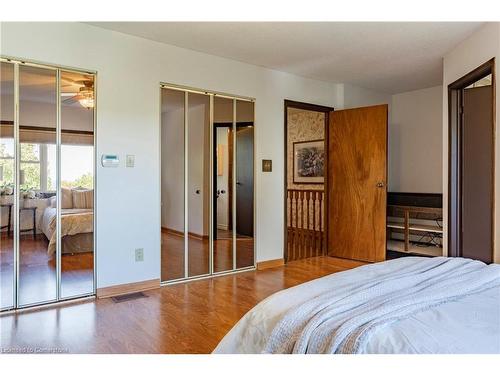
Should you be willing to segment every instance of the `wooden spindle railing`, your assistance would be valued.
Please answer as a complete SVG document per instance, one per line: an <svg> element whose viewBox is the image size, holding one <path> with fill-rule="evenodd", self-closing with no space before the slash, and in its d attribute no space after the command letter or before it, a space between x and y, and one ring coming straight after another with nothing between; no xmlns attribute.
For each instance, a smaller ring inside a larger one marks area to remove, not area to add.
<svg viewBox="0 0 500 375"><path fill-rule="evenodd" d="M321 190L310 190L288 189L287 194L287 261L294 260L317 256L324 254L325 241L324 230L324 192Z"/></svg>

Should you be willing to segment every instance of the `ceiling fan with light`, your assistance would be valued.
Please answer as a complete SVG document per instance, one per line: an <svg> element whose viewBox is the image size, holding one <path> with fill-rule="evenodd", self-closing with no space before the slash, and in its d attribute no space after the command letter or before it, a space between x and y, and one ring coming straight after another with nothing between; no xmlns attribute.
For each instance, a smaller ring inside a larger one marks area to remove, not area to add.
<svg viewBox="0 0 500 375"><path fill-rule="evenodd" d="M64 92L64 87L61 96L63 97L68 97L62 101L65 104L72 104L78 102L85 108L89 109L94 107L94 85L93 80L78 80L76 81L72 81L70 86L72 87L77 86L78 90L77 92Z"/></svg>

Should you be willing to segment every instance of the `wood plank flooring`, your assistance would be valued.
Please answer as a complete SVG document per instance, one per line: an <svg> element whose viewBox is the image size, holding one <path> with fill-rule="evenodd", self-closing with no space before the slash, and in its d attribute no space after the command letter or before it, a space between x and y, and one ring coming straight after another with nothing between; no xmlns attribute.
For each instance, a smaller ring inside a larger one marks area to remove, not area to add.
<svg viewBox="0 0 500 375"><path fill-rule="evenodd" d="M165 281L178 279L184 277L184 236L166 231L162 231L161 236L162 240L161 253L161 280ZM208 238L202 239L192 236L188 236L188 272L189 276L197 276L209 273L209 243ZM214 241L214 272L218 272L231 270L233 266L233 245L232 232L222 230L218 230L218 239ZM236 240L236 268L251 267L254 263L254 238L238 236Z"/></svg>
<svg viewBox="0 0 500 375"><path fill-rule="evenodd" d="M19 296L21 305L39 303L56 299L56 267L55 256L47 254L48 241L44 234L38 234L34 239L31 234L21 236L20 241ZM63 254L61 265L61 292L63 297L68 297L90 293L93 289L93 252L76 254ZM0 306L5 307L12 305L13 295L14 260L13 237L0 232Z"/></svg>
<svg viewBox="0 0 500 375"><path fill-rule="evenodd" d="M260 301L277 291L323 276L359 266L364 263L327 257L318 257L291 262L282 267L257 271L252 271L215 278L168 286L144 293L147 297L117 303L110 299L94 300L71 305L52 307L40 310L0 316L0 349L25 348L54 348L62 352L79 353L210 353L229 330L242 316Z"/></svg>

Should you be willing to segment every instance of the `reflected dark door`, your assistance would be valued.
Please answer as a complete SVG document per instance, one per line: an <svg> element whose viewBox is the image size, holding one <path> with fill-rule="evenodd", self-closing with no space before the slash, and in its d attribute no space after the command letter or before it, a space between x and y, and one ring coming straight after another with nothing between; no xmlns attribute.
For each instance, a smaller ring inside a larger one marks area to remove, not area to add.
<svg viewBox="0 0 500 375"><path fill-rule="evenodd" d="M253 126L246 126L237 129L236 146L237 151L236 156L236 213L237 217L236 224L236 231L238 235L253 237L253 186L254 182L253 178L253 150L254 146L253 142Z"/></svg>
<svg viewBox="0 0 500 375"><path fill-rule="evenodd" d="M482 261L488 263L492 263L492 234L493 180L493 115L492 106L493 94L492 85L480 87L464 89L463 128L462 163L462 252L461 256Z"/></svg>

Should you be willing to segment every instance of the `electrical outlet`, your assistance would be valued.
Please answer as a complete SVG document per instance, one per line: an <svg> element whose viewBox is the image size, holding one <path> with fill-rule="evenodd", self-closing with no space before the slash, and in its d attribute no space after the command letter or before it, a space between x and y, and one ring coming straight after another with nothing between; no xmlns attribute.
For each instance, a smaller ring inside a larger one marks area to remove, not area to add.
<svg viewBox="0 0 500 375"><path fill-rule="evenodd" d="M135 260L136 262L140 262L144 261L144 249L142 248L137 248L139 249L135 249Z"/></svg>

